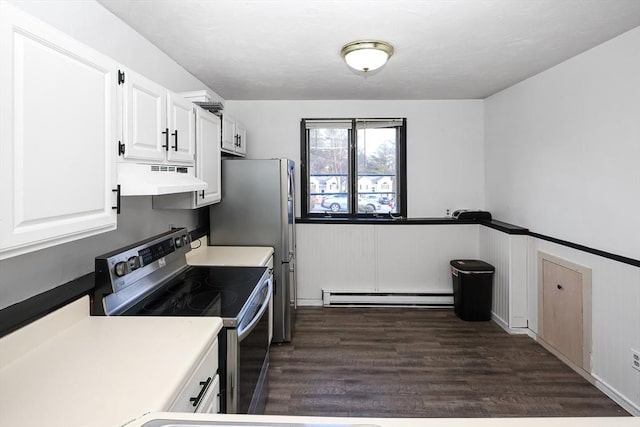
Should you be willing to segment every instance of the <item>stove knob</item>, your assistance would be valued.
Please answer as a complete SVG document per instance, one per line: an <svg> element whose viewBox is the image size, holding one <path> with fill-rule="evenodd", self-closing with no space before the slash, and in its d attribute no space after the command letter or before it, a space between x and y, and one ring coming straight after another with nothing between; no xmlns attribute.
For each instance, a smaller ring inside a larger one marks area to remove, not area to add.
<svg viewBox="0 0 640 427"><path fill-rule="evenodd" d="M180 237L176 237L175 240L175 246L178 248L182 246L182 239Z"/></svg>
<svg viewBox="0 0 640 427"><path fill-rule="evenodd" d="M116 276L121 277L128 273L129 271L128 266L128 262L124 261L122 261L115 264L114 269Z"/></svg>
<svg viewBox="0 0 640 427"><path fill-rule="evenodd" d="M183 243L185 246L189 244L190 243L189 236L186 234L182 236L183 242Z"/></svg>
<svg viewBox="0 0 640 427"><path fill-rule="evenodd" d="M137 269L141 267L140 258L137 256L133 256L128 259L128 265L130 270L132 271Z"/></svg>

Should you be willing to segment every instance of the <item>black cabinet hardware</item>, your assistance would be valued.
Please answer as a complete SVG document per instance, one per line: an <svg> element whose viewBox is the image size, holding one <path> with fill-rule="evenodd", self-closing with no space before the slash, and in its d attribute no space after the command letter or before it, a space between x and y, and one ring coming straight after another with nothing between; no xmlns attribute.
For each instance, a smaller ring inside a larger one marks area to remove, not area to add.
<svg viewBox="0 0 640 427"><path fill-rule="evenodd" d="M178 130L176 129L174 133L170 134L173 136L174 136L175 145L171 147L177 152L178 150Z"/></svg>
<svg viewBox="0 0 640 427"><path fill-rule="evenodd" d="M116 192L117 193L116 200L116 206L112 206L112 209L116 210L116 214L120 214L121 200L121 188L120 184L118 184L116 189L112 189L112 192Z"/></svg>
<svg viewBox="0 0 640 427"><path fill-rule="evenodd" d="M161 133L164 135L165 135L165 144L161 146L167 151L169 151L169 129L167 128L164 129L166 130Z"/></svg>
<svg viewBox="0 0 640 427"><path fill-rule="evenodd" d="M205 190L202 190L201 193L201 198L205 199L203 198L205 198Z"/></svg>
<svg viewBox="0 0 640 427"><path fill-rule="evenodd" d="M118 141L118 155L124 155L125 153L125 144L120 141Z"/></svg>
<svg viewBox="0 0 640 427"><path fill-rule="evenodd" d="M557 285L557 289L561 290L563 288L562 285L558 284Z"/></svg>
<svg viewBox="0 0 640 427"><path fill-rule="evenodd" d="M200 381L199 383L202 387L197 397L192 397L189 399L192 403L193 407L197 407L205 392L212 379L212 377L208 377L206 381Z"/></svg>
<svg viewBox="0 0 640 427"><path fill-rule="evenodd" d="M125 80L125 75L124 71L118 70L118 85L123 84L124 84Z"/></svg>

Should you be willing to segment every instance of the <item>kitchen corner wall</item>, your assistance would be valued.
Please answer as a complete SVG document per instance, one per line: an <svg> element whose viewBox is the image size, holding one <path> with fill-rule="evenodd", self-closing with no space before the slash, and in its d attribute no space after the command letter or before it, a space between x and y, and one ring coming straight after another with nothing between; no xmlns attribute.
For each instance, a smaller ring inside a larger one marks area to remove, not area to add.
<svg viewBox="0 0 640 427"><path fill-rule="evenodd" d="M0 309L56 287L94 270L94 257L169 229L169 225L185 226L191 229L197 225L197 211L160 211L151 209L151 196L143 197L124 197L116 231L107 233L0 261ZM78 40L105 54L110 56L124 65L176 92L205 89L205 85L145 39L97 3L93 1L12 1L11 3Z"/></svg>
<svg viewBox="0 0 640 427"><path fill-rule="evenodd" d="M636 259L640 256L640 124L640 26L495 95L485 101L486 208L501 220L528 228L534 232ZM537 254L539 250L592 269L592 373L600 388L606 390L628 409L640 415L640 373L631 367L631 349L640 350L640 268L535 238L529 237L528 257L526 278L510 285L518 288L527 287L529 329L538 332L537 303Z"/></svg>

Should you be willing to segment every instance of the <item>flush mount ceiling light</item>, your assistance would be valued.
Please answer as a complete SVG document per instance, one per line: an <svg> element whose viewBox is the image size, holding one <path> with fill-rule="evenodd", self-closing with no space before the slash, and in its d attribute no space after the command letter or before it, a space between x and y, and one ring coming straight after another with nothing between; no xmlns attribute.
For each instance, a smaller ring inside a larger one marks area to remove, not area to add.
<svg viewBox="0 0 640 427"><path fill-rule="evenodd" d="M344 45L341 50L341 54L348 66L358 71L366 73L377 69L383 66L393 54L394 50L393 46L388 43L382 41L368 40L359 40Z"/></svg>

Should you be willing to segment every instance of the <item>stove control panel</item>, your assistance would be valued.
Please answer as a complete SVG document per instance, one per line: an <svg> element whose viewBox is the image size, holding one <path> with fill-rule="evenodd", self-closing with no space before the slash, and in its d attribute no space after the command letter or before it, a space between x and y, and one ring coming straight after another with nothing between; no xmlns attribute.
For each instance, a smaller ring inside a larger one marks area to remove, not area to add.
<svg viewBox="0 0 640 427"><path fill-rule="evenodd" d="M191 237L185 228L177 228L137 243L95 258L96 285L106 285L111 288L113 292L117 292L146 277L172 263L185 263L184 254L190 250Z"/></svg>

